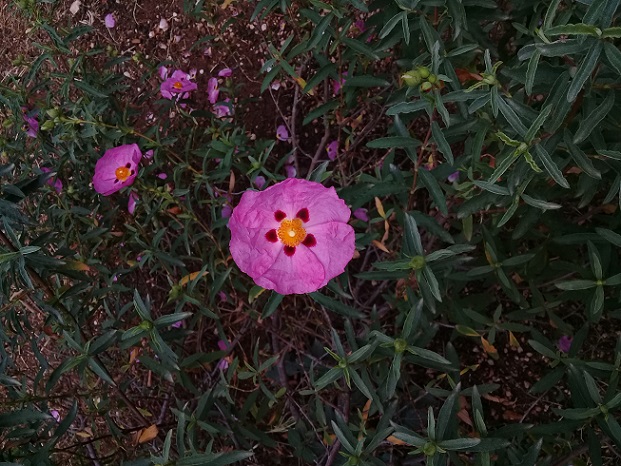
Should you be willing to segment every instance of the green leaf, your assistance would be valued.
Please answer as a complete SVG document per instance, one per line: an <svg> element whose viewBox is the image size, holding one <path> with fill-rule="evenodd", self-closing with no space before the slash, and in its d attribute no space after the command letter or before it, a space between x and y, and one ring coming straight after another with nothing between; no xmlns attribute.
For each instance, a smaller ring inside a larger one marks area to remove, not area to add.
<svg viewBox="0 0 621 466"><path fill-rule="evenodd" d="M558 167L551 158L547 151L543 148L541 144L535 145L535 151L543 165L545 169L548 173L554 180L558 184L563 187L569 189L570 186L566 179L563 177L562 173Z"/></svg>
<svg viewBox="0 0 621 466"><path fill-rule="evenodd" d="M311 77L306 83L303 90L306 93L308 93L319 84L331 75L337 73L337 69L335 64L329 63L318 70L316 74ZM311 118L311 120L315 118Z"/></svg>
<svg viewBox="0 0 621 466"><path fill-rule="evenodd" d="M579 127L574 136L573 141L574 143L578 144L586 139L591 133L595 127L599 125L602 120L603 120L613 107L615 100L615 93L610 91L604 99L602 103L581 120Z"/></svg>
<svg viewBox="0 0 621 466"><path fill-rule="evenodd" d="M443 213L444 215L448 215L448 211L446 199L442 190L440 186L434 176L427 170L420 168L418 170L419 179L421 183L429 192L435 204L439 211Z"/></svg>
<svg viewBox="0 0 621 466"><path fill-rule="evenodd" d="M601 36L603 38L621 38L621 27L617 26L618 27L611 27L603 30Z"/></svg>
<svg viewBox="0 0 621 466"><path fill-rule="evenodd" d="M578 167L582 169L586 174L592 178L597 179L601 179L601 172L595 168L593 164L589 158L573 141L573 139L569 130L565 130L564 137L564 141L568 148L571 156L574 161Z"/></svg>
<svg viewBox="0 0 621 466"><path fill-rule="evenodd" d="M442 130L436 121L433 121L431 126L432 130L432 136L441 153L443 154L447 161L450 165L454 165L454 159L452 151L449 144L446 139L444 135Z"/></svg>
<svg viewBox="0 0 621 466"><path fill-rule="evenodd" d="M560 282L555 284L556 287L562 290L566 290L571 291L588 289L593 288L598 285L595 281L591 280L574 280L572 281L568 281Z"/></svg>
<svg viewBox="0 0 621 466"><path fill-rule="evenodd" d="M230 452L216 454L210 453L193 455L188 457L181 458L176 461L176 466L225 466L230 464L237 463L254 456L254 452L236 451Z"/></svg>
<svg viewBox="0 0 621 466"><path fill-rule="evenodd" d="M605 298L603 286L599 285L595 289L595 293L594 293L590 303L589 304L589 312L592 318L596 317L602 312Z"/></svg>
<svg viewBox="0 0 621 466"><path fill-rule="evenodd" d="M284 296L273 291L272 294L268 300L263 311L262 315L262 319L264 320L271 316L278 308L284 297Z"/></svg>
<svg viewBox="0 0 621 466"><path fill-rule="evenodd" d="M364 75L360 76L355 76L347 78L344 85L345 88L352 87L360 87L364 88L379 87L386 87L390 85L390 83L384 79L369 75Z"/></svg>
<svg viewBox="0 0 621 466"><path fill-rule="evenodd" d="M543 125L545 121L546 121L552 110L552 106L547 104L539 114L526 133L524 137L525 142L529 143L533 140L537 133Z"/></svg>
<svg viewBox="0 0 621 466"><path fill-rule="evenodd" d="M528 63L526 75L525 90L527 95L531 96L537 69L541 55L541 53L539 50L535 50L533 54L530 58Z"/></svg>
<svg viewBox="0 0 621 466"><path fill-rule="evenodd" d="M621 153L620 151L610 150L596 150L599 155L621 161Z"/></svg>
<svg viewBox="0 0 621 466"><path fill-rule="evenodd" d="M83 91L92 96L102 98L107 98L108 94L104 92L97 89L84 81L74 80L73 83L77 88Z"/></svg>
<svg viewBox="0 0 621 466"><path fill-rule="evenodd" d="M498 108L510 125L519 135L523 137L527 134L528 130L521 121L520 119L513 109L505 102L505 98L499 98L497 104L498 102Z"/></svg>
<svg viewBox="0 0 621 466"><path fill-rule="evenodd" d="M386 115L391 116L404 113L411 113L424 110L431 110L431 105L429 101L425 99L420 99L413 102L403 102L395 105L387 109Z"/></svg>
<svg viewBox="0 0 621 466"><path fill-rule="evenodd" d="M379 60L380 57L367 45L357 40L349 38L344 38L343 41L344 44L357 52L373 60Z"/></svg>
<svg viewBox="0 0 621 466"><path fill-rule="evenodd" d="M611 230L603 228L595 228L596 232L610 243L620 248L621 248L621 235Z"/></svg>
<svg viewBox="0 0 621 466"><path fill-rule="evenodd" d="M444 403L439 412L436 432L438 441L441 441L440 443L451 442L451 440L442 441L449 431L449 424L455 421L454 413L458 396L461 390L461 384L457 384L455 388L447 398ZM456 450L460 448L452 448Z"/></svg>
<svg viewBox="0 0 621 466"><path fill-rule="evenodd" d="M554 203L534 198L526 194L522 194L521 197L527 204L540 209L544 211L549 210L554 210L563 207L559 204Z"/></svg>
<svg viewBox="0 0 621 466"><path fill-rule="evenodd" d="M415 255L424 256L424 251L422 245L420 234L419 235L417 224L413 216L407 213L404 216L405 239L406 247L407 254Z"/></svg>
<svg viewBox="0 0 621 466"><path fill-rule="evenodd" d="M595 41L589 50L586 56L580 65L571 83L566 97L568 102L573 102L577 97L584 85L596 66L603 47L602 42L598 41Z"/></svg>
<svg viewBox="0 0 621 466"><path fill-rule="evenodd" d="M367 147L375 149L398 148L403 148L407 147L411 148L415 148L419 147L422 143L418 140L410 137L392 136L394 137L385 137L377 139L370 141L366 144Z"/></svg>
<svg viewBox="0 0 621 466"><path fill-rule="evenodd" d="M545 34L548 36L563 35L588 35L598 37L603 33L598 27L588 24L579 23L577 24L568 24L556 26L545 30Z"/></svg>
<svg viewBox="0 0 621 466"><path fill-rule="evenodd" d="M431 292L434 297L437 301L442 302L442 298L438 282L430 267L426 266L422 269L422 275L424 278L424 282L428 285Z"/></svg>
<svg viewBox="0 0 621 466"><path fill-rule="evenodd" d="M509 189L503 186L499 186L499 185L484 181L475 180L473 183L480 188L498 195L506 196L510 195Z"/></svg>
<svg viewBox="0 0 621 466"><path fill-rule="evenodd" d="M553 351L546 346L533 339L531 339L527 341L529 343L531 347L544 356L550 359L554 360L558 359L558 355Z"/></svg>
<svg viewBox="0 0 621 466"><path fill-rule="evenodd" d="M604 46L605 52L606 57L611 67L616 71L618 75L621 75L621 52L616 46L609 42L605 42Z"/></svg>
<svg viewBox="0 0 621 466"><path fill-rule="evenodd" d="M451 451L464 450L468 450L477 445L481 442L481 439L475 438L461 438L459 439L455 439L442 441L438 443L438 446L443 449Z"/></svg>
<svg viewBox="0 0 621 466"><path fill-rule="evenodd" d="M318 292L313 292L308 295L318 304L338 314L353 318L364 318L365 316L362 312L352 307L346 305L340 302L322 294Z"/></svg>
<svg viewBox="0 0 621 466"><path fill-rule="evenodd" d="M0 428L6 428L16 426L22 424L33 422L48 421L54 418L51 415L28 408L0 414Z"/></svg>
<svg viewBox="0 0 621 466"><path fill-rule="evenodd" d="M405 12L399 12L386 22L384 26L381 30L379 34L379 39L383 39L390 34L397 24L402 21L402 17ZM406 15L407 17L407 12Z"/></svg>

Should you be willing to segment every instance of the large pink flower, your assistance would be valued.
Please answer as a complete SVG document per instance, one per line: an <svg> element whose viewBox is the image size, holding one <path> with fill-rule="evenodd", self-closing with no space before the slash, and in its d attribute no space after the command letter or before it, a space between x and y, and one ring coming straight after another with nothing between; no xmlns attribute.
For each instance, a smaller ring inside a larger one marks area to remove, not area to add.
<svg viewBox="0 0 621 466"><path fill-rule="evenodd" d="M130 144L116 147L107 150L101 158L96 162L93 184L96 191L105 196L110 195L124 187L129 186L133 183L138 171L138 164L142 158L142 154L137 144Z"/></svg>
<svg viewBox="0 0 621 466"><path fill-rule="evenodd" d="M178 95L183 99L190 97L188 93L197 89L197 84L191 81L188 74L180 70L175 70L170 78L161 83L160 90L163 97L167 99L173 99L173 97Z"/></svg>
<svg viewBox="0 0 621 466"><path fill-rule="evenodd" d="M245 191L239 204L234 210L228 224L231 231L230 250L234 260L241 270L251 276L258 285L282 294L300 294L313 292L324 286L334 277L342 273L354 254L355 244L354 229L347 223L352 212L337 195L334 188L327 188L315 182L292 178L276 184L262 191Z"/></svg>

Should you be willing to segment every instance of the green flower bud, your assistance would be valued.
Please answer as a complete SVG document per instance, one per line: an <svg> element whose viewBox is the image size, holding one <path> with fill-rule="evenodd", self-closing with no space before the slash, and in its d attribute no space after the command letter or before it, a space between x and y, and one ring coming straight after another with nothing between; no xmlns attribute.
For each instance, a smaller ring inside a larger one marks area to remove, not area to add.
<svg viewBox="0 0 621 466"><path fill-rule="evenodd" d="M410 268L414 269L415 270L421 270L425 265L425 260L423 256L415 256L410 260L409 264Z"/></svg>
<svg viewBox="0 0 621 466"><path fill-rule="evenodd" d="M407 86L412 87L414 87L420 84L422 80L420 75L418 71L416 70L410 70L401 76Z"/></svg>
<svg viewBox="0 0 621 466"><path fill-rule="evenodd" d="M407 348L408 345L406 340L399 338L394 341L394 346L395 352L399 353L403 353Z"/></svg>
<svg viewBox="0 0 621 466"><path fill-rule="evenodd" d="M428 82L434 84L439 80L435 74L431 74L428 78Z"/></svg>
<svg viewBox="0 0 621 466"><path fill-rule="evenodd" d="M429 457L434 456L437 450L435 444L431 442L427 442L423 447L422 451L425 455Z"/></svg>
<svg viewBox="0 0 621 466"><path fill-rule="evenodd" d="M430 75L430 70L426 67L422 66L417 68L418 74L419 74L421 78L425 79L429 77Z"/></svg>

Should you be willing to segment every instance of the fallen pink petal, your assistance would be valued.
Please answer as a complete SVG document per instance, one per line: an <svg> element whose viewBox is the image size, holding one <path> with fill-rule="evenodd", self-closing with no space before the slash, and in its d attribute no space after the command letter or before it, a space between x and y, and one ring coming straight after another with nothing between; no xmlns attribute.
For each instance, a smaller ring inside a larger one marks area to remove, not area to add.
<svg viewBox="0 0 621 466"><path fill-rule="evenodd" d="M172 75L161 84L160 89L162 96L167 99L172 99L175 97L188 98L186 94L197 89L197 84L191 81L188 74L180 70L175 70Z"/></svg>
<svg viewBox="0 0 621 466"><path fill-rule="evenodd" d="M134 192L132 191L129 196L128 205L128 212L132 215L134 214L138 198L138 195Z"/></svg>
<svg viewBox="0 0 621 466"><path fill-rule="evenodd" d="M229 100L228 98L224 100L222 104L214 105L214 112L216 116L216 117L221 118L227 116L231 116L232 112L230 105L230 98Z"/></svg>
<svg viewBox="0 0 621 466"><path fill-rule="evenodd" d="M310 293L324 286L333 278L341 274L353 256L355 249L355 237L353 228L348 224L351 212L343 200L339 198L334 188L327 188L319 183L298 179L288 179L261 191L247 190L234 210L228 224L231 231L230 249L232 257L240 269L251 277L257 285L284 295Z"/></svg>
<svg viewBox="0 0 621 466"><path fill-rule="evenodd" d="M339 148L339 144L338 140L334 140L327 145L326 149L329 159L333 161L337 157Z"/></svg>
<svg viewBox="0 0 621 466"><path fill-rule="evenodd" d="M159 69L159 75L162 80L166 80L168 76L168 70L165 66L161 66Z"/></svg>
<svg viewBox="0 0 621 466"><path fill-rule="evenodd" d="M61 416L58 410L52 410L51 409L50 414L54 419L58 424L61 420Z"/></svg>
<svg viewBox="0 0 621 466"><path fill-rule="evenodd" d="M447 180L452 183L457 181L459 180L459 176L460 174L458 170L447 177Z"/></svg>
<svg viewBox="0 0 621 466"><path fill-rule="evenodd" d="M156 175L158 179L165 180L169 177L168 176L167 174L162 172L163 173L160 173Z"/></svg>
<svg viewBox="0 0 621 466"><path fill-rule="evenodd" d="M29 137L36 138L39 130L39 123L35 117L29 117L26 112L27 112L27 108L22 108L23 114L23 119L26 123L26 133Z"/></svg>
<svg viewBox="0 0 621 466"><path fill-rule="evenodd" d="M218 100L219 94L218 82L217 78L212 77L208 81L207 89L208 99L211 104L215 104Z"/></svg>
<svg viewBox="0 0 621 466"><path fill-rule="evenodd" d="M290 139L290 135L288 130L286 126L284 125L279 125L277 128L276 133L276 137L278 140L288 142Z"/></svg>
<svg viewBox="0 0 621 466"><path fill-rule="evenodd" d="M218 76L221 77L228 77L232 76L232 70L229 68L224 68L218 72Z"/></svg>
<svg viewBox="0 0 621 466"><path fill-rule="evenodd" d="M46 184L54 188L57 193L61 193L63 186L62 182L56 175L52 177L47 179ZM41 171L44 173L49 173L53 171L51 168L45 167L41 167Z"/></svg>
<svg viewBox="0 0 621 466"><path fill-rule="evenodd" d="M364 208L358 208L353 211L353 216L357 219L366 222L370 221L369 220L368 213L367 215L368 210Z"/></svg>
<svg viewBox="0 0 621 466"><path fill-rule="evenodd" d="M142 154L137 144L128 144L109 149L104 154L97 162L95 168L95 173L93 177L93 184L95 191L107 197L125 187L132 185L138 173L138 165L142 157Z"/></svg>
<svg viewBox="0 0 621 466"><path fill-rule="evenodd" d="M113 14L107 14L104 19L105 26L109 29L111 29L115 27L116 26L116 22L115 18Z"/></svg>
<svg viewBox="0 0 621 466"><path fill-rule="evenodd" d="M344 71L341 75L338 80L332 80L332 86L333 94L335 95L339 93L341 89L341 88L345 83L348 72Z"/></svg>

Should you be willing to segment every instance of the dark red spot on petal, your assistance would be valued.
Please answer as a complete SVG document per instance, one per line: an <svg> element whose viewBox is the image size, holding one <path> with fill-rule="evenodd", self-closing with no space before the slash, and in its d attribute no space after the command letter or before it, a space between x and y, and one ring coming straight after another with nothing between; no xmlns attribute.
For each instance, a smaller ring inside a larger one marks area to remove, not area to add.
<svg viewBox="0 0 621 466"><path fill-rule="evenodd" d="M274 228L266 233L265 238L270 242L274 243L278 241L277 231Z"/></svg>
<svg viewBox="0 0 621 466"><path fill-rule="evenodd" d="M125 166L126 168L130 169L131 167L131 163L128 162Z"/></svg>
<svg viewBox="0 0 621 466"><path fill-rule="evenodd" d="M289 246L285 246L284 249L285 256L286 255L290 257L293 256L296 250L296 247Z"/></svg>
<svg viewBox="0 0 621 466"><path fill-rule="evenodd" d="M135 171L133 170L131 170L130 174L132 177L135 173Z"/></svg>
<svg viewBox="0 0 621 466"><path fill-rule="evenodd" d="M308 222L309 220L309 212L307 208L302 208L304 209L299 210L297 214L296 213L296 217L300 219L304 222Z"/></svg>
<svg viewBox="0 0 621 466"><path fill-rule="evenodd" d="M275 220L279 222L285 219L286 218L286 214L283 211L279 210L274 213Z"/></svg>
<svg viewBox="0 0 621 466"><path fill-rule="evenodd" d="M316 245L317 243L316 238L311 234L307 234L305 238L302 242L302 244L308 247L312 247Z"/></svg>

